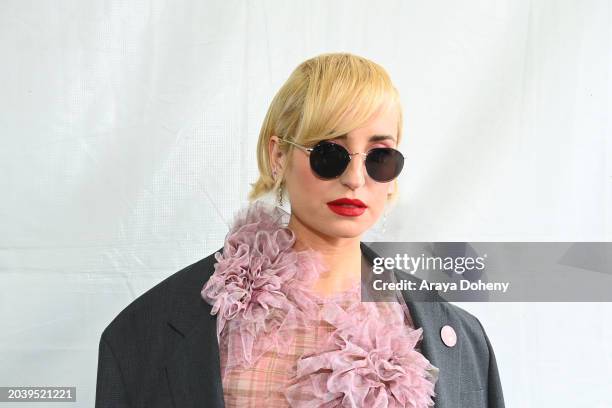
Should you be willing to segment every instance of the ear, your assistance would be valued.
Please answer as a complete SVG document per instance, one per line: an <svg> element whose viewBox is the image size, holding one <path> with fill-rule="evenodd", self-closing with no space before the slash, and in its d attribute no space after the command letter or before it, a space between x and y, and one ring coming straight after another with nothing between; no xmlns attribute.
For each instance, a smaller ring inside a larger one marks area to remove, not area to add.
<svg viewBox="0 0 612 408"><path fill-rule="evenodd" d="M280 148L280 141L277 135L272 135L269 140L268 147L269 156L270 160L270 166L273 172L276 168L277 173L281 173L284 165L284 154Z"/></svg>

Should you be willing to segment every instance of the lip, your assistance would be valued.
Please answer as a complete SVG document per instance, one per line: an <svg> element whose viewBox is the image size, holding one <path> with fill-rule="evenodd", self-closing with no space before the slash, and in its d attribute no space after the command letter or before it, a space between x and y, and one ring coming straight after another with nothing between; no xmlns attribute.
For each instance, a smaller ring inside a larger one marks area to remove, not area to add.
<svg viewBox="0 0 612 408"><path fill-rule="evenodd" d="M365 211L367 207L362 201L357 199L342 198L337 200L331 201L327 203L328 207L335 213L344 216L348 216L353 217L361 215Z"/></svg>
<svg viewBox="0 0 612 408"><path fill-rule="evenodd" d="M328 202L327 204L330 205L351 205L353 206L366 208L367 207L361 200L357 199L343 198L341 198L336 200Z"/></svg>

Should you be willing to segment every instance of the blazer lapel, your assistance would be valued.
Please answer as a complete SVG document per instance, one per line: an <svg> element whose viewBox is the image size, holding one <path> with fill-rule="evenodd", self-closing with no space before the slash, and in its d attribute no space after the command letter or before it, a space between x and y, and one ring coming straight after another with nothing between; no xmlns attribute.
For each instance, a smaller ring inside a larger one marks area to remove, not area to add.
<svg viewBox="0 0 612 408"><path fill-rule="evenodd" d="M439 376L435 388L435 408L453 408L457 406L460 396L460 385L458 378L461 368L461 350L464 342L460 336L460 322L451 314L446 313L439 301L411 301L407 291L401 291L415 326L423 328L423 338L420 346L422 354L435 366L439 369ZM441 338L441 329L446 325L453 327L457 333L457 344L453 347L449 347L444 344Z"/></svg>
<svg viewBox="0 0 612 408"><path fill-rule="evenodd" d="M406 304L415 328L423 328L423 338L420 344L421 352L433 365L439 369L439 376L435 388L435 408L455 408L460 400L460 385L458 379L461 367L461 351L463 343L461 336L461 325L455 315L448 313L448 308L443 306L444 299L435 291L426 292L424 291L418 292L418 301L415 295L405 290L400 292ZM449 347L444 344L441 338L441 328L448 324L456 331L458 339L455 347ZM374 257L379 256L365 244L361 243L362 252L372 264ZM396 279L401 277L420 282L420 279L412 275L407 275L394 270L393 272Z"/></svg>

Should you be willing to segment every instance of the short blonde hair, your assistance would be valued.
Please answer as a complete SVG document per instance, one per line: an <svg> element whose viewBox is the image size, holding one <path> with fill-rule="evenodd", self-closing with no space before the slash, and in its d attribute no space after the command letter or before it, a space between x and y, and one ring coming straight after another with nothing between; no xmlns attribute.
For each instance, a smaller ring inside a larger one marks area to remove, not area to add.
<svg viewBox="0 0 612 408"><path fill-rule="evenodd" d="M250 184L252 188L248 196L249 201L253 201L265 194L278 189L285 180L282 174L275 181L272 175L268 148L270 137L274 135L305 145L313 145L321 140L340 136L365 125L377 111L396 106L399 113L397 143L401 140L403 119L399 93L392 83L389 76L383 67L365 58L348 53L326 53L307 60L298 66L273 98L260 130L257 148L257 159L260 176L255 183ZM397 180L396 178L394 192L388 195L388 201L395 200L398 192ZM284 152L288 154L293 145L282 143L279 147ZM291 164L287 160L285 170Z"/></svg>

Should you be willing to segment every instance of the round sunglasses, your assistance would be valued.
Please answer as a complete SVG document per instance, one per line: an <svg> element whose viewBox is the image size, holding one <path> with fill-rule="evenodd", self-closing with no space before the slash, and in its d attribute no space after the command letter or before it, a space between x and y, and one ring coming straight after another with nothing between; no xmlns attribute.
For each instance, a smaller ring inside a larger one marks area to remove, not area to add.
<svg viewBox="0 0 612 408"><path fill-rule="evenodd" d="M309 153L310 165L314 173L323 179L333 179L338 177L344 173L354 155L365 155L365 166L369 177L378 182L389 182L396 178L402 170L404 163L404 156L397 150L389 147L379 148L374 148L365 153L349 153L346 148L339 144L324 140L318 143L314 147L310 148L282 138L280 140L291 144Z"/></svg>

